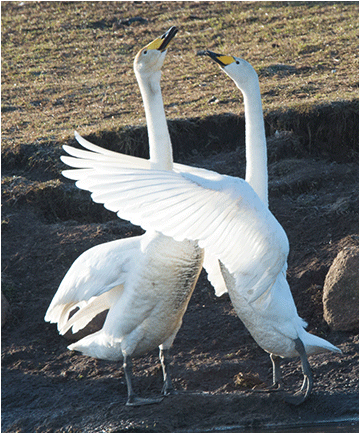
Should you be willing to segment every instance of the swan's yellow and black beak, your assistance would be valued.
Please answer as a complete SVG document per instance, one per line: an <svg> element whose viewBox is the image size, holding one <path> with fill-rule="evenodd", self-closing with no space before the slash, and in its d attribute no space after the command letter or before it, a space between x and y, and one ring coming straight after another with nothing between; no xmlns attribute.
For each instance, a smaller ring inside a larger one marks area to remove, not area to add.
<svg viewBox="0 0 360 434"><path fill-rule="evenodd" d="M170 29L159 38L156 39L149 44L145 47L144 48L150 49L154 49L158 50L162 52L165 51L168 45L178 31L178 29L174 26L173 25Z"/></svg>
<svg viewBox="0 0 360 434"><path fill-rule="evenodd" d="M234 57L215 53L209 50L202 50L197 53L197 55L207 55L222 67L224 67L234 62L236 62L235 61Z"/></svg>

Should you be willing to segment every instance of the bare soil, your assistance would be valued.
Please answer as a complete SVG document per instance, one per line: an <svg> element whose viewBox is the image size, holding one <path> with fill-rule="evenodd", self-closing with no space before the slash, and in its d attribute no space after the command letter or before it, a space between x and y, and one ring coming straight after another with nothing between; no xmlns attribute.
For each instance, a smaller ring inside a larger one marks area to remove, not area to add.
<svg viewBox="0 0 360 434"><path fill-rule="evenodd" d="M165 398L160 404L136 408L126 407L126 386L121 365L93 359L67 350L68 341L58 335L56 327L43 321L44 314L62 278L74 260L85 250L96 244L141 233L141 229L119 220L112 215L91 223L56 218L52 212L56 204L56 198L41 207L38 202L6 193L3 197L2 235L3 289L11 304L12 316L2 330L2 432L204 432L222 429L232 432L284 432L305 430L312 433L320 423L322 432L355 432L358 428L358 332L331 332L322 318L322 288L326 273L338 252L344 247L358 242L358 167L355 161L338 162L333 159L308 154L302 140L296 134L283 132L268 139L270 187L270 208L286 230L290 241L289 280L299 313L309 324L308 330L327 339L341 348L343 355L324 354L310 357L315 386L310 399L298 408L284 403L279 394L258 392L271 383L271 364L268 355L258 347L236 315L227 296L216 298L205 274L201 275L173 347L172 365L174 384L179 394ZM183 157L189 163L238 176L244 174L244 149L240 146L234 150ZM162 384L160 363L156 351L134 361L136 389L142 396L159 395ZM298 360L285 360L282 367L286 387L293 391L301 386L301 372ZM44 172L26 173L27 179L42 179ZM65 183L66 189L75 190L71 183ZM329 422L337 422L335 429Z"/></svg>

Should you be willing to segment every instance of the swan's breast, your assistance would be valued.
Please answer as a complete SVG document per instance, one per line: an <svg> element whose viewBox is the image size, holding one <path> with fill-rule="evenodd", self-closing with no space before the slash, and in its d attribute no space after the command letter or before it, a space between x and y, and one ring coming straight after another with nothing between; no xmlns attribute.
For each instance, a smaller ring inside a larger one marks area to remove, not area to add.
<svg viewBox="0 0 360 434"><path fill-rule="evenodd" d="M298 353L294 353L295 347L294 340L297 336L296 328L291 320L285 321L279 321L274 311L274 315L265 315L255 307L246 301L245 298L230 289L229 295L236 312L240 319L248 330L253 338L262 349L270 353L283 357L294 357Z"/></svg>
<svg viewBox="0 0 360 434"><path fill-rule="evenodd" d="M190 241L178 242L162 235L157 235L143 248L146 260L142 267L132 291L132 295L127 308L132 318L128 320L133 324L134 328L125 338L123 345L133 346L133 355L135 356L143 354L157 347L174 334L179 328L202 267L203 257L203 250L198 247L197 243Z"/></svg>
<svg viewBox="0 0 360 434"><path fill-rule="evenodd" d="M193 291L201 269L203 260L203 250L198 247L197 243L190 241L177 242L171 238L160 235L148 246L146 251L148 260L147 267L143 270L147 273L144 279L147 283L148 297L156 299L156 304L152 317L154 314L169 324L170 320L165 318L174 318L183 315Z"/></svg>
<svg viewBox="0 0 360 434"><path fill-rule="evenodd" d="M294 339L298 338L298 332L302 325L302 320L298 317L294 303L284 275L280 274L271 292L261 297L253 303L249 303L244 296L242 288L236 288L236 279L220 261L221 270L228 289L229 295L235 310L241 320L259 346L268 352L283 357L294 357L298 355L295 349Z"/></svg>

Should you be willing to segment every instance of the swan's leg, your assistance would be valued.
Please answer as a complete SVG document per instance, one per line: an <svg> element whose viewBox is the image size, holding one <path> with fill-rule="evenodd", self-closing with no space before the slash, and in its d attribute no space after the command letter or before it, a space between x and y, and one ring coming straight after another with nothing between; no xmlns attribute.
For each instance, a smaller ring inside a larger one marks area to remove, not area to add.
<svg viewBox="0 0 360 434"><path fill-rule="evenodd" d="M159 356L161 362L163 373L164 385L163 383L162 393L165 395L177 394L172 384L170 372L170 367L169 369L170 364L169 349L163 349L160 345Z"/></svg>
<svg viewBox="0 0 360 434"><path fill-rule="evenodd" d="M304 391L305 389L304 401L310 394L312 389L313 383L312 375L310 365L307 356L305 348L301 340L297 339L295 342L295 348L298 352L300 355L300 357L302 365L302 370L304 377L303 385L302 386L300 392Z"/></svg>
<svg viewBox="0 0 360 434"><path fill-rule="evenodd" d="M138 406L158 403L162 401L163 397L157 398L140 398L136 396L133 390L132 385L132 362L131 357L124 355L123 365L127 387L128 395L128 399L126 403L127 406Z"/></svg>
<svg viewBox="0 0 360 434"><path fill-rule="evenodd" d="M131 357L127 356L124 356L123 365L126 382L127 386L128 398L126 405L130 405L134 401L136 397L132 387L132 362Z"/></svg>
<svg viewBox="0 0 360 434"><path fill-rule="evenodd" d="M297 405L301 404L307 399L311 392L313 384L313 382L310 365L307 356L305 348L301 340L298 337L295 341L295 350L299 353L302 365L302 371L304 376L304 380L301 389L293 396L284 396L285 401L292 404Z"/></svg>
<svg viewBox="0 0 360 434"><path fill-rule="evenodd" d="M281 376L280 365L281 361L281 357L277 356L273 354L270 354L270 358L272 362L273 372L273 383L271 387L271 389L280 389L282 385Z"/></svg>
<svg viewBox="0 0 360 434"><path fill-rule="evenodd" d="M253 390L253 392L265 393L274 392L279 392L282 387L281 374L280 365L281 361L281 357L277 356L273 354L270 354L270 358L272 362L273 374L273 383L271 386L267 387L264 389Z"/></svg>

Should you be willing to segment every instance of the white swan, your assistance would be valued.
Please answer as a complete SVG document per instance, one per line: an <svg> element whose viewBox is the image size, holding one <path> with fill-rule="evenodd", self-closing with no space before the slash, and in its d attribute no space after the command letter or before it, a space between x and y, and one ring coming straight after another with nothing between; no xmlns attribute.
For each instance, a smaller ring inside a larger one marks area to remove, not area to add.
<svg viewBox="0 0 360 434"><path fill-rule="evenodd" d="M145 353L160 345L160 358L164 375L163 394L170 394L173 390L169 370L168 352L182 323L182 319L202 267L203 252L194 241L179 242L149 229L143 236L114 241L96 246L83 253L73 264L64 278L47 311L45 320L58 324L59 333L63 334L71 328L75 332L82 328L100 312L109 309L105 322L101 330L84 338L68 347L99 359L116 360L123 359L123 363L128 390L128 398L127 405L138 405L159 402L159 398L147 399L136 397L132 388L131 373L131 358ZM143 99L148 127L150 158L147 162L152 169L172 170L172 149L163 106L160 86L161 68L165 58L167 46L178 30L173 26L168 32L145 47L137 55L134 62L134 69ZM80 308L69 320L69 315L76 307ZM80 143L87 143L80 136L76 135Z"/></svg>
<svg viewBox="0 0 360 434"><path fill-rule="evenodd" d="M268 189L267 154L266 140L259 83L257 73L249 63L242 59L214 53L208 50L198 52L198 55L206 55L213 59L234 82L243 94L245 111L246 151L246 175L245 179L253 188L265 205L268 206ZM239 316L248 327L255 340L264 340L260 337L256 339L255 336L260 334L265 335L266 322L262 322L262 314L257 318L257 313L247 301L239 295L239 291L234 291L234 285L231 277L224 266L222 266L223 275L226 281L230 297ZM303 394L295 397L284 397L290 402L299 404L305 400L311 392L312 384L312 377L305 350L301 341L295 340L295 347L301 358L304 375ZM281 387L280 357L269 350L273 368L273 389ZM284 297L295 307L290 290ZM274 288L272 294L279 294Z"/></svg>
<svg viewBox="0 0 360 434"><path fill-rule="evenodd" d="M257 73L249 63L242 59L214 53L208 50L198 52L198 55L206 55L213 59L232 80L241 91L244 98L246 142L246 175L245 179L253 188L264 204L268 206L268 181L266 140L259 83ZM229 290L229 295L240 318L245 324L256 323L256 327L251 324L248 327L254 337L260 333L265 334L266 324L258 325L262 318L257 319L249 304L234 291L231 278L223 266L222 270ZM295 342L295 348L301 358L304 375L303 395L299 394L296 398L286 396L287 401L297 404L303 402L311 392L312 384L312 376L303 345L301 339ZM273 367L273 388L281 388L281 377L280 366L281 356L269 351ZM295 307L290 290L284 296L292 307ZM287 287L287 283L285 279L280 288ZM282 294L274 288L273 294Z"/></svg>
<svg viewBox="0 0 360 434"><path fill-rule="evenodd" d="M274 380L279 381L280 377L278 358L300 356L305 380L300 391L304 394L291 402L300 403L309 395L312 385L311 372L306 355L328 350L336 352L341 351L328 342L305 331L306 324L298 315L286 278L287 259L289 248L286 234L267 207L266 159L259 175L247 169L247 178L261 196L261 200L249 183L239 178L221 175L214 172L174 164L173 172L150 170L144 160L140 162L133 160L133 168L123 168L124 157L119 154L110 153L90 144L82 143L90 151L75 155L72 149L66 147L66 151L78 158L62 157L65 163L78 169L63 172L65 176L77 180L77 187L92 191L92 198L120 216L147 229L157 230L180 241L186 239L198 241L200 246L218 260L235 310L258 344L271 355L274 365ZM240 58L217 56L218 62L222 62L225 70L245 94L244 87L239 85L243 79L255 83L252 67ZM247 163L256 168L256 161ZM261 96L255 92L255 99ZM253 101L246 100L247 105Z"/></svg>

